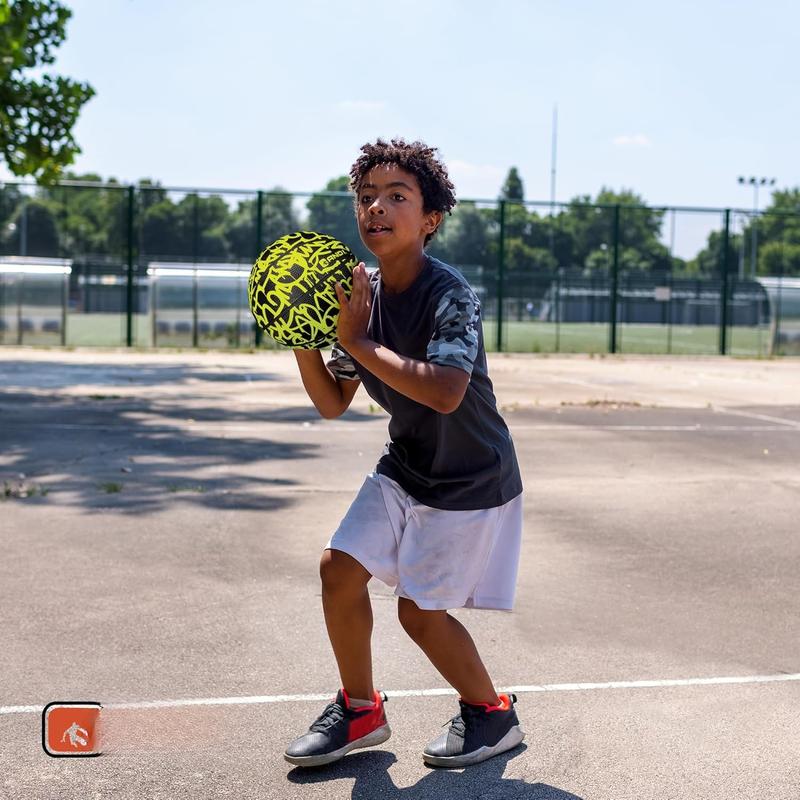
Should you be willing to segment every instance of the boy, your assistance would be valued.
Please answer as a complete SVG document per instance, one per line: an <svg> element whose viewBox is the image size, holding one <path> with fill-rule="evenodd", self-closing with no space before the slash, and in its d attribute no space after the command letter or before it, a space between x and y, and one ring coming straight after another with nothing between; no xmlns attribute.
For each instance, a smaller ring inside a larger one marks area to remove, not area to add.
<svg viewBox="0 0 800 800"><path fill-rule="evenodd" d="M461 607L512 609L521 537L522 486L512 439L498 411L487 371L478 298L458 271L427 255L424 249L455 202L454 188L434 150L419 142L379 141L364 146L350 173L360 237L377 259L379 270L368 276L363 262L356 267L350 299L339 284L338 342L327 365L318 350L295 351L304 387L323 418L336 418L347 409L360 383L390 415L388 445L323 552L320 568L324 617L343 687L307 732L290 744L284 756L290 763L312 767L336 761L354 748L381 744L391 735L383 707L386 696L374 691L371 652L372 612L366 584L373 575L396 589L400 623L460 696L460 714L422 753L426 764L462 768L516 747L524 737L514 709L515 696L498 695L467 630L446 610Z"/></svg>

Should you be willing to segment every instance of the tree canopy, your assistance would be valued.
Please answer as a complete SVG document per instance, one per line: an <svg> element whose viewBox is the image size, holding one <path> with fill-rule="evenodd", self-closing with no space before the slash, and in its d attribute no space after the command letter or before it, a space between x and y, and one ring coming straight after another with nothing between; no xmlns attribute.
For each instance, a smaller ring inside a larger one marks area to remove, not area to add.
<svg viewBox="0 0 800 800"><path fill-rule="evenodd" d="M722 260L722 231L712 231L704 248L689 263L673 256L663 242L664 210L647 207L644 198L627 189L616 191L603 187L595 196L583 195L557 206L505 200L503 257L509 286L523 288L530 282L551 281L559 268L576 275L601 277L609 272L613 260L615 207L620 208L618 255L622 272L663 278L664 274L718 276ZM233 199L231 195L173 192L151 179L142 179L134 191L134 245L142 259L195 262L230 261L241 263L251 262L262 248L282 235L303 228L333 235L352 248L358 259L370 263L374 258L360 240L346 176L337 176L309 198L300 198L279 187L263 194L260 226L257 219L257 196ZM0 186L0 253L109 260L127 257L128 191L112 178L101 186L61 184L39 187L32 198L12 183ZM429 253L465 271L471 278L480 273L481 281L490 291L496 278L500 255L500 205L461 200L428 246ZM800 188L775 192L770 206L756 221L758 274L800 275ZM728 237L728 264L732 270L744 253L747 265L752 229ZM65 173L73 181L102 183L101 175ZM513 181L505 180L504 192Z"/></svg>
<svg viewBox="0 0 800 800"><path fill-rule="evenodd" d="M82 107L96 93L89 84L46 73L35 79L25 73L30 70L51 64L56 60L53 51L63 43L71 11L55 0L0 0L0 152L11 172L18 176L32 176L45 183L55 180L80 151L72 132Z"/></svg>
<svg viewBox="0 0 800 800"><path fill-rule="evenodd" d="M754 248L757 275L774 276L800 276L800 188L773 191L769 205L757 216L748 218L740 233L730 233L728 263L730 271L737 263L737 254L743 265L745 274L749 274ZM706 246L690 264L690 268L701 274L720 271L722 260L722 233L714 230L709 236Z"/></svg>
<svg viewBox="0 0 800 800"><path fill-rule="evenodd" d="M500 193L500 199L514 201L524 201L524 190L523 183L516 167L511 167Z"/></svg>

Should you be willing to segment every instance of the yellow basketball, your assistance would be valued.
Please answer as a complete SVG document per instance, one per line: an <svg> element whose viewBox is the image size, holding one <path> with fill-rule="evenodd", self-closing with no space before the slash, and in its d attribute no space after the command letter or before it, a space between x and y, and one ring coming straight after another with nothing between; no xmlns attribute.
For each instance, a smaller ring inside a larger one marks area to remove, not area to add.
<svg viewBox="0 0 800 800"><path fill-rule="evenodd" d="M258 325L279 343L295 349L318 349L335 342L339 305L334 283L339 282L349 296L352 290L352 272L358 261L349 248L331 236L307 231L300 231L279 238L263 251L252 268L248 285L248 295L251 311Z"/></svg>

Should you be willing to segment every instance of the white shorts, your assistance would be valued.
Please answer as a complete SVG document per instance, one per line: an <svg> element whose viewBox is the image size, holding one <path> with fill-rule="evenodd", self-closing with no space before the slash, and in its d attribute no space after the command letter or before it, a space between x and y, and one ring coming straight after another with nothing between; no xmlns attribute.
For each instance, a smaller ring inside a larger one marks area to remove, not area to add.
<svg viewBox="0 0 800 800"><path fill-rule="evenodd" d="M476 510L442 510L423 505L407 494L397 482L381 474L371 472L325 548L343 551L352 556L374 576L395 589L395 595L410 599L422 610L441 610L463 607L512 610L514 601L522 531L522 494L500 507Z"/></svg>

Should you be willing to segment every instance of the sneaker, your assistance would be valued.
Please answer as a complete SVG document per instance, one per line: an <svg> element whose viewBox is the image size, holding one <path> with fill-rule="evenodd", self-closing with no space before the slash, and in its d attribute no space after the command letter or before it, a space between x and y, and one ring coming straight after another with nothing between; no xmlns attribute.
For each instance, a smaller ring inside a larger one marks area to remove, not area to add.
<svg viewBox="0 0 800 800"><path fill-rule="evenodd" d="M476 764L513 748L522 742L525 735L520 726L514 707L517 699L515 695L501 694L501 705L491 706L484 704L469 704L460 700L461 713L448 722L450 728L428 744L423 753L423 759L429 765L445 767L462 767Z"/></svg>
<svg viewBox="0 0 800 800"><path fill-rule="evenodd" d="M287 748L284 756L287 761L298 766L319 766L335 762L354 749L378 745L389 739L391 732L384 710L384 704L388 699L384 693L375 692L373 705L351 709L348 694L343 689L338 692L335 701L329 704L307 733L294 740Z"/></svg>

